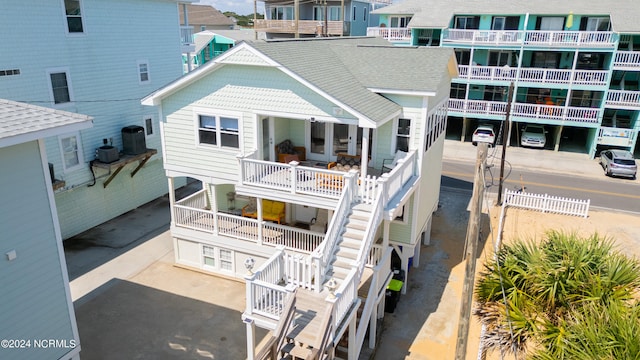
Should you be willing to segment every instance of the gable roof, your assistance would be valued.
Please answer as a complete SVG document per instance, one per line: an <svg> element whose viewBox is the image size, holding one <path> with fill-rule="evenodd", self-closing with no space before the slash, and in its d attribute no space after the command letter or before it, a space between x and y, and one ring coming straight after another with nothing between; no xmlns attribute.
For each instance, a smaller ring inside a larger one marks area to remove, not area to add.
<svg viewBox="0 0 640 360"><path fill-rule="evenodd" d="M163 97L212 71L221 64L238 63L247 64L246 55L250 52L263 58L260 64L279 67L283 71L347 110L360 119L380 124L399 114L401 106L377 93L400 93L426 96L435 94L441 84L452 76L450 64L454 59L452 48L431 48L397 47L380 38L324 38L322 39L304 39L280 41L259 41L243 42L207 64L177 81L143 99L143 104L150 105L159 103ZM259 64L253 60L252 64Z"/></svg>
<svg viewBox="0 0 640 360"><path fill-rule="evenodd" d="M6 147L38 139L62 134L92 127L92 117L85 115L58 110L4 99L0 99L0 147Z"/></svg>
<svg viewBox="0 0 640 360"><path fill-rule="evenodd" d="M556 2L523 0L404 0L400 3L391 5L372 11L372 14L381 14L414 15L407 27L414 28L447 28L453 16L457 14L471 15L476 14L481 15L485 14L514 15L532 14L549 15L568 15L570 11L578 15L606 15L610 14L613 31L624 33L640 33L640 24L637 20L640 16L640 5L637 0L565 0Z"/></svg>
<svg viewBox="0 0 640 360"><path fill-rule="evenodd" d="M210 25L208 26L234 25L234 21L226 16L221 12L210 5L204 4L186 4L188 21L189 21L189 25ZM183 11L179 11L180 15L180 24L185 24Z"/></svg>

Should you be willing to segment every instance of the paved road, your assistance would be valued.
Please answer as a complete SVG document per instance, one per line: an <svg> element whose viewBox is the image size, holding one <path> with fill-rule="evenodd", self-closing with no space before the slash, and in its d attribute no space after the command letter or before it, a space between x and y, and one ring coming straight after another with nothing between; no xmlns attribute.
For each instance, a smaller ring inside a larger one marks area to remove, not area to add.
<svg viewBox="0 0 640 360"><path fill-rule="evenodd" d="M634 182L623 178L608 178L603 175L601 179L582 176L573 176L569 174L560 174L515 168L505 167L505 176L504 189L519 189L524 186L526 190L530 192L579 199L591 199L591 205L601 207L634 212L640 212L640 186ZM473 175L473 164L466 162L443 161L442 185L457 188L472 189ZM486 175L487 183L490 187L489 192L497 192L499 181L500 165L497 161L492 168L488 169Z"/></svg>

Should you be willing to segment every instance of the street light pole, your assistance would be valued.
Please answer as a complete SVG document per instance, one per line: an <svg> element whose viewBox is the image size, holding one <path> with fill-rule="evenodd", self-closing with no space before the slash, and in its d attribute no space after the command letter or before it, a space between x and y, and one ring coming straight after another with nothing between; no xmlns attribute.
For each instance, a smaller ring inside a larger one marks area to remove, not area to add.
<svg viewBox="0 0 640 360"><path fill-rule="evenodd" d="M497 202L498 205L502 205L502 192L504 177L504 167L505 159L507 144L509 139L510 133L510 114L512 102L512 94L514 90L514 82L511 82L508 91L508 101L507 103L505 120L503 128L502 145L502 156L501 161L499 182Z"/></svg>

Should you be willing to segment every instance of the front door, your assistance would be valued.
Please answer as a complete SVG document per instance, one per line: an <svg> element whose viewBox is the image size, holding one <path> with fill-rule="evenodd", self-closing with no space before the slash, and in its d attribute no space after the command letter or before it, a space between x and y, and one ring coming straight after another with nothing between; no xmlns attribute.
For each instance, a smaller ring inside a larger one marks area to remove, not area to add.
<svg viewBox="0 0 640 360"><path fill-rule="evenodd" d="M308 158L312 160L324 161L326 162L335 160L338 153L346 153L354 155L359 153L358 147L358 142L354 141L361 133L358 132L358 127L354 125L329 123L323 122L311 122L308 127L307 146L309 150Z"/></svg>
<svg viewBox="0 0 640 360"><path fill-rule="evenodd" d="M262 159L266 161L275 161L275 152L273 142L273 122L267 116L260 121L262 135L261 139Z"/></svg>

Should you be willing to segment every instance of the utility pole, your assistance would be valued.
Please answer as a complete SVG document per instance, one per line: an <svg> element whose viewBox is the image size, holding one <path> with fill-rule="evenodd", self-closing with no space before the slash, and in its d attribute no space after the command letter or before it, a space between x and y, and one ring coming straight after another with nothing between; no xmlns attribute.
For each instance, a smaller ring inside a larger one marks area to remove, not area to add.
<svg viewBox="0 0 640 360"><path fill-rule="evenodd" d="M465 273L463 283L463 289L459 320L455 358L457 360L466 360L466 353L473 295L479 236L479 225L482 214L482 206L484 195L485 185L483 179L488 148L488 143L478 143L477 157L475 169L473 192L470 204L469 220L467 229L464 259L465 263Z"/></svg>
<svg viewBox="0 0 640 360"><path fill-rule="evenodd" d="M506 150L508 143L510 135L510 114L512 102L512 94L514 90L514 82L511 82L510 86L509 86L507 98L508 102L507 103L505 120L503 128L502 147L502 153L500 171L497 204L502 206L502 192L504 177L504 169Z"/></svg>

